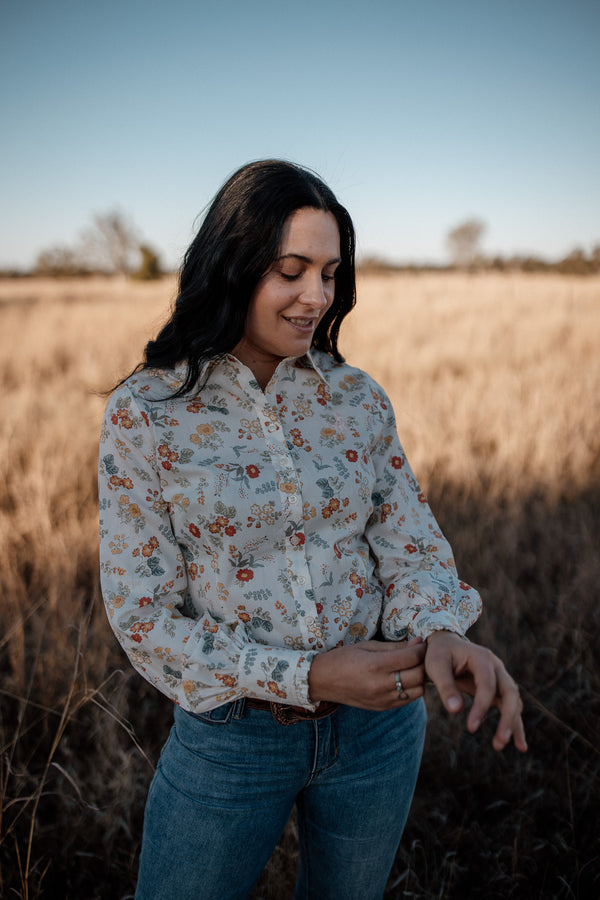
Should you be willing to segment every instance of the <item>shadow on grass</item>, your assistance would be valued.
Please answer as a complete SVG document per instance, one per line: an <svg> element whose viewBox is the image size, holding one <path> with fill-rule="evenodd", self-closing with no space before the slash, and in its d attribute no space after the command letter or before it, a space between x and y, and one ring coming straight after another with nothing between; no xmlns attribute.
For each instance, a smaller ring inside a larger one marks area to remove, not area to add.
<svg viewBox="0 0 600 900"><path fill-rule="evenodd" d="M524 757L511 748L498 755L491 749L494 715L477 736L464 732L464 716L449 720L433 696L427 698L430 720L424 759L414 803L385 898L588 898L600 895L600 853L597 822L600 792L600 616L598 611L600 487L550 503L542 494L511 500L480 488L474 497L462 487L431 485L430 502L455 551L461 576L481 589L485 603L484 617L471 633L473 639L494 648L522 687L530 752ZM171 704L132 671L108 628L97 590L97 573L91 556L89 566L80 568L75 582L66 584L61 606L46 604L44 583L4 582L14 601L3 606L3 638L0 642L0 741L2 749L0 895L5 897L115 900L133 894L145 793L171 721ZM294 824L291 820L253 896L258 900L283 900L292 896L297 860Z"/></svg>

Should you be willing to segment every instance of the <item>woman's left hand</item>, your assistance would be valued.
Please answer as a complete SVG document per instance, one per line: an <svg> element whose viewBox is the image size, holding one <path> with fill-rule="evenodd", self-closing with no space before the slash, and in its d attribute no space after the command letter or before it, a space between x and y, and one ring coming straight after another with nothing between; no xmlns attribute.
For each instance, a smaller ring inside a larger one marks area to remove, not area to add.
<svg viewBox="0 0 600 900"><path fill-rule="evenodd" d="M486 648L466 641L456 634L448 631L436 631L427 638L427 648L424 662L426 674L435 686L446 709L452 714L458 713L465 705L460 691L473 695L474 699L467 721L467 728L472 734L477 730L490 707L495 705L500 711L500 720L493 739L494 750L501 751L512 739L519 752L527 752L527 746L521 714L523 708L517 685L506 670L501 660Z"/></svg>

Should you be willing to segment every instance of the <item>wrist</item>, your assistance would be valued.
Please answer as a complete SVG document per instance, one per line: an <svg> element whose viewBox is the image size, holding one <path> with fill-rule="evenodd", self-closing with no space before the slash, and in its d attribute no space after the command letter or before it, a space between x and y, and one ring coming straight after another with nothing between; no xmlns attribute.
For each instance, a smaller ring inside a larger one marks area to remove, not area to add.
<svg viewBox="0 0 600 900"><path fill-rule="evenodd" d="M313 658L308 673L308 695L311 702L315 704L320 702L326 698L323 696L324 682L324 668L326 664L325 658L326 654L316 654Z"/></svg>

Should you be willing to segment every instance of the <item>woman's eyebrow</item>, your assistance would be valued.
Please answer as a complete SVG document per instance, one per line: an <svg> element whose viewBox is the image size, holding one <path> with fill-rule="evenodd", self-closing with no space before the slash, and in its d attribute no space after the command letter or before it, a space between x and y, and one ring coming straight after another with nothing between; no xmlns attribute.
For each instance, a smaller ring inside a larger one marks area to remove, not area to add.
<svg viewBox="0 0 600 900"><path fill-rule="evenodd" d="M308 264L312 264L314 260L304 255L296 253L288 253L278 257L275 261L279 261L291 258L297 259ZM338 257L331 259L325 263L326 266L341 263L341 257Z"/></svg>

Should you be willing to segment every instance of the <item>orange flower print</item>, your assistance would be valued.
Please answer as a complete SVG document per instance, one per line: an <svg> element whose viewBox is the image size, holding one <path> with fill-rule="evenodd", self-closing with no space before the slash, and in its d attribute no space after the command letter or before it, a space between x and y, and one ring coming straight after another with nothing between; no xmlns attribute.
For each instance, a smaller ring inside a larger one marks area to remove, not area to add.
<svg viewBox="0 0 600 900"><path fill-rule="evenodd" d="M247 475L251 478L257 478L260 474L259 468L255 465L249 465L245 468Z"/></svg>
<svg viewBox="0 0 600 900"><path fill-rule="evenodd" d="M154 535L149 539L148 543L143 545L142 550L142 555L147 558L152 557L153 553L159 546L158 540Z"/></svg>
<svg viewBox="0 0 600 900"><path fill-rule="evenodd" d="M189 528L189 532L197 538L201 538L201 532L197 525L193 523L190 523Z"/></svg>
<svg viewBox="0 0 600 900"><path fill-rule="evenodd" d="M235 677L229 674L221 674L215 673L215 677L220 681L227 687L232 688L236 686L236 681Z"/></svg>
<svg viewBox="0 0 600 900"><path fill-rule="evenodd" d="M146 412L145 411L141 411L141 415L146 425L149 426L150 422L149 423L149 418Z"/></svg>
<svg viewBox="0 0 600 900"><path fill-rule="evenodd" d="M128 429L128 430L132 428L134 423L127 410L123 409L118 409L116 413L111 416L112 424L117 425L117 424L121 427Z"/></svg>
<svg viewBox="0 0 600 900"><path fill-rule="evenodd" d="M239 620L245 623L250 622L251 618L247 612L244 605L237 607L237 615Z"/></svg>
<svg viewBox="0 0 600 900"><path fill-rule="evenodd" d="M325 406L327 403L327 401L331 399L331 394L327 390L324 384L321 382L317 389L317 402L321 405Z"/></svg>
<svg viewBox="0 0 600 900"><path fill-rule="evenodd" d="M404 466L404 461L402 457L398 456L393 456L391 462L393 468L396 469L400 469Z"/></svg>
<svg viewBox="0 0 600 900"><path fill-rule="evenodd" d="M358 459L358 455L357 451L353 450L350 450L346 451L346 457L348 461L352 462L356 462Z"/></svg>
<svg viewBox="0 0 600 900"><path fill-rule="evenodd" d="M161 458L161 466L169 472L172 468L172 463L178 461L179 455L177 451L170 449L165 443L158 446L158 453Z"/></svg>
<svg viewBox="0 0 600 900"><path fill-rule="evenodd" d="M410 543L406 544L404 549L409 553L412 554L418 552L417 547Z"/></svg>
<svg viewBox="0 0 600 900"><path fill-rule="evenodd" d="M139 608L141 608L152 603L152 598L148 597L141 597L138 604Z"/></svg>
<svg viewBox="0 0 600 900"><path fill-rule="evenodd" d="M236 578L241 582L248 582L254 578L254 574L252 570L248 568L243 568L238 570L236 574Z"/></svg>
<svg viewBox="0 0 600 900"><path fill-rule="evenodd" d="M236 534L237 529L233 526L229 525L224 529L226 535L230 537Z"/></svg>
<svg viewBox="0 0 600 900"><path fill-rule="evenodd" d="M295 493L296 489L296 485L292 483L288 482L280 482L279 487L282 492L290 494Z"/></svg>
<svg viewBox="0 0 600 900"><path fill-rule="evenodd" d="M305 543L305 535L298 532L290 537L290 543L295 547L302 547Z"/></svg>
<svg viewBox="0 0 600 900"><path fill-rule="evenodd" d="M142 641L142 634L148 633L154 628L154 624L151 622L139 622L134 624L131 628L131 635L132 639L138 643Z"/></svg>
<svg viewBox="0 0 600 900"><path fill-rule="evenodd" d="M418 498L419 502L424 504L427 503L426 497L424 493L422 492L418 494Z"/></svg>
<svg viewBox="0 0 600 900"><path fill-rule="evenodd" d="M266 685L269 690L270 691L278 696L284 700L287 696L285 691L279 688L278 683L270 679Z"/></svg>

